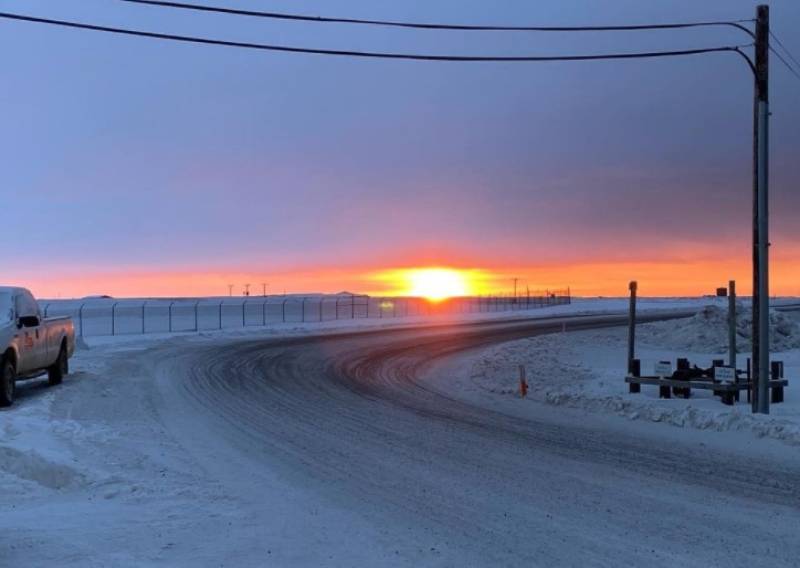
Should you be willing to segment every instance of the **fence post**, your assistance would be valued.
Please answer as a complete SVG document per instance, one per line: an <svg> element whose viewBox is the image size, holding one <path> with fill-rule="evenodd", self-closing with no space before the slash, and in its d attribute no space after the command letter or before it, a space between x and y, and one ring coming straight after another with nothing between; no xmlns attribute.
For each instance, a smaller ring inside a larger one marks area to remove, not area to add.
<svg viewBox="0 0 800 568"><path fill-rule="evenodd" d="M631 281L629 284L630 297L629 304L628 331L628 373L632 372L632 367L635 356L635 338L636 316L636 307L637 285L637 281Z"/></svg>
<svg viewBox="0 0 800 568"><path fill-rule="evenodd" d="M305 309L306 297L303 297L301 305L301 323L305 323Z"/></svg>
<svg viewBox="0 0 800 568"><path fill-rule="evenodd" d="M245 328L246 326L246 308L247 300L245 299L242 304L242 327Z"/></svg>
<svg viewBox="0 0 800 568"><path fill-rule="evenodd" d="M285 297L282 303L282 322L285 323L286 321L285 307L286 305L287 300Z"/></svg>
<svg viewBox="0 0 800 568"><path fill-rule="evenodd" d="M198 309L200 301L201 300L197 300L195 303L194 308L194 328L195 332L199 332L198 317Z"/></svg>
<svg viewBox="0 0 800 568"><path fill-rule="evenodd" d="M355 317L355 304L354 300L355 296L353 295L351 295L351 319L354 319Z"/></svg>
<svg viewBox="0 0 800 568"><path fill-rule="evenodd" d="M146 315L145 309L147 301L146 301L142 303L141 312L142 324L141 331L142 329L142 334L145 334L146 330L145 321L145 313Z"/></svg>
<svg viewBox="0 0 800 568"><path fill-rule="evenodd" d="M111 331L112 331L111 335L114 336L115 334L115 309L118 302L116 302L112 305L111 316Z"/></svg>
<svg viewBox="0 0 800 568"><path fill-rule="evenodd" d="M266 308L268 300L266 297L262 305L262 327L266 327Z"/></svg>
<svg viewBox="0 0 800 568"><path fill-rule="evenodd" d="M174 303L174 301L169 304L168 309L168 328L169 332L172 332L173 328L172 321L172 307Z"/></svg>
<svg viewBox="0 0 800 568"><path fill-rule="evenodd" d="M86 303L82 303L79 308L79 319L80 335L82 338L84 334L83 317L83 309Z"/></svg>
<svg viewBox="0 0 800 568"><path fill-rule="evenodd" d="M218 307L218 329L222 331L222 311L224 300L221 300Z"/></svg>

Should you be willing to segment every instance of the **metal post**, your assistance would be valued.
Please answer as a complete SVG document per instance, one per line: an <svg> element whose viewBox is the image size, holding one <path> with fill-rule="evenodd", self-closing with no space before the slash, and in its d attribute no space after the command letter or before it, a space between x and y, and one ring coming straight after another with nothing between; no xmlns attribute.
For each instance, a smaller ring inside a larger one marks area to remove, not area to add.
<svg viewBox="0 0 800 568"><path fill-rule="evenodd" d="M141 330L142 328L142 334L145 334L146 330L145 321L145 316L146 312L145 310L147 301L144 301L141 308L142 325Z"/></svg>
<svg viewBox="0 0 800 568"><path fill-rule="evenodd" d="M247 300L244 300L242 306L242 327L245 328L246 326L246 308Z"/></svg>
<svg viewBox="0 0 800 568"><path fill-rule="evenodd" d="M85 304L86 303L82 303L79 308L79 318L80 336L82 337L84 334L83 315L83 311Z"/></svg>
<svg viewBox="0 0 800 568"><path fill-rule="evenodd" d="M221 300L218 307L218 329L222 331L222 316L223 306L224 300Z"/></svg>
<svg viewBox="0 0 800 568"><path fill-rule="evenodd" d="M111 335L114 336L116 331L115 326L115 309L118 302L116 302L112 305L111 316Z"/></svg>
<svg viewBox="0 0 800 568"><path fill-rule="evenodd" d="M355 296L353 295L351 295L351 319L355 319L355 304L354 300Z"/></svg>
<svg viewBox="0 0 800 568"><path fill-rule="evenodd" d="M305 305L306 299L305 296L302 300L301 307L301 322L305 323Z"/></svg>
<svg viewBox="0 0 800 568"><path fill-rule="evenodd" d="M168 310L168 328L169 332L172 332L173 328L172 321L172 307L174 303L175 302L171 302L169 305Z"/></svg>
<svg viewBox="0 0 800 568"><path fill-rule="evenodd" d="M323 320L323 301L324 297L320 295L319 304L319 321L322 322Z"/></svg>
<svg viewBox="0 0 800 568"><path fill-rule="evenodd" d="M262 326L266 326L266 308L268 300L267 300L265 295L265 299L262 305Z"/></svg>
<svg viewBox="0 0 800 568"><path fill-rule="evenodd" d="M628 373L632 372L632 367L635 356L635 336L636 314L636 304L637 282L632 280L629 284L630 296L628 330Z"/></svg>
<svg viewBox="0 0 800 568"><path fill-rule="evenodd" d="M770 349L769 344L769 293L768 252L769 240L768 217L768 132L769 102L768 95L769 73L768 67L769 7L765 5L758 5L756 13L754 132L754 221L753 242L754 246L753 279L753 377L754 383L753 412L769 414L768 390Z"/></svg>
<svg viewBox="0 0 800 568"><path fill-rule="evenodd" d="M199 331L198 322L198 309L200 301L199 300L195 302L194 309L194 331L197 332Z"/></svg>
<svg viewBox="0 0 800 568"><path fill-rule="evenodd" d="M737 362L736 332L737 328L736 303L736 296L735 281L731 280L729 283L728 306L729 338L729 366L733 368L735 373Z"/></svg>

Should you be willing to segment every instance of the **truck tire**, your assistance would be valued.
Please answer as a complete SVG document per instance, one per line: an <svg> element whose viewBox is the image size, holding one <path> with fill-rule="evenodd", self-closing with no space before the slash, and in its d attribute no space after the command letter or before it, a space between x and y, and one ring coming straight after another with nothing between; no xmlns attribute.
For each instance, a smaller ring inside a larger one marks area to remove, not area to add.
<svg viewBox="0 0 800 568"><path fill-rule="evenodd" d="M4 360L0 369L0 407L10 406L14 402L16 373L14 365L10 360Z"/></svg>
<svg viewBox="0 0 800 568"><path fill-rule="evenodd" d="M55 386L61 384L63 379L68 373L68 359L65 346L62 343L59 353L58 358L52 366L48 368L48 382L50 386Z"/></svg>

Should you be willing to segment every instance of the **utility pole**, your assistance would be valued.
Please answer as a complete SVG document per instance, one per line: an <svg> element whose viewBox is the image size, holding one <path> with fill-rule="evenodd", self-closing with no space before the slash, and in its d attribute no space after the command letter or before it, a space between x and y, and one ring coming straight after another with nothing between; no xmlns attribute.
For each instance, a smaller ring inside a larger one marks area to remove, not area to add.
<svg viewBox="0 0 800 568"><path fill-rule="evenodd" d="M268 284L266 283L262 283L262 296L266 297L266 288Z"/></svg>
<svg viewBox="0 0 800 568"><path fill-rule="evenodd" d="M736 294L735 281L730 279L728 286L728 313L729 335L729 349L728 347L729 358L728 365L734 369L734 376L738 383L738 375L736 374L737 362L737 350L736 339L737 335Z"/></svg>
<svg viewBox="0 0 800 568"><path fill-rule="evenodd" d="M248 283L249 284L244 284L244 296L248 296L250 295L249 290L250 284Z"/></svg>
<svg viewBox="0 0 800 568"><path fill-rule="evenodd" d="M233 284L228 284L229 296L232 296Z"/></svg>
<svg viewBox="0 0 800 568"><path fill-rule="evenodd" d="M768 142L769 100L768 96L769 74L768 60L769 44L769 6L760 4L756 10L755 73L754 96L754 164L753 229L753 301L752 336L753 386L752 409L754 413L769 414L768 384L770 348L769 343L769 284L768 261L769 234L768 219Z"/></svg>

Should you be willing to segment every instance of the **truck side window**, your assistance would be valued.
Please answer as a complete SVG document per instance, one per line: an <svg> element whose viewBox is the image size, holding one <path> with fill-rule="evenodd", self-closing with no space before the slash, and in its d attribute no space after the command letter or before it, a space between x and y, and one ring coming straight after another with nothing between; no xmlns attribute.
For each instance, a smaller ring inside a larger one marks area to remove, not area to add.
<svg viewBox="0 0 800 568"><path fill-rule="evenodd" d="M38 304L29 292L24 291L19 293L16 298L16 309L18 318L27 317L31 317L31 316L39 318L39 311Z"/></svg>

